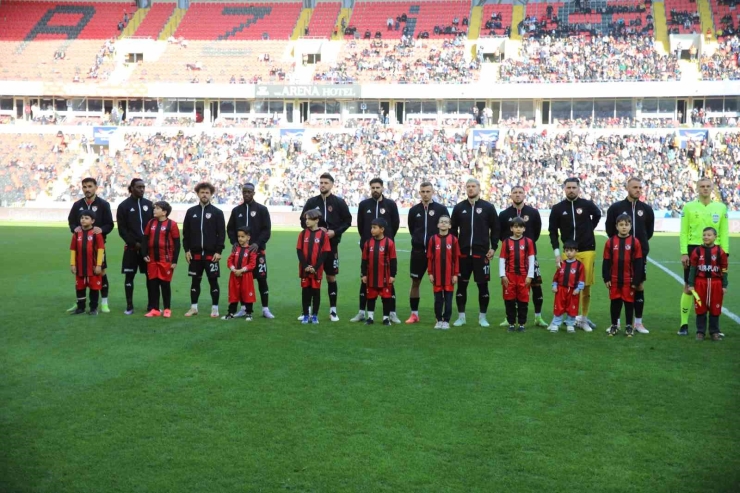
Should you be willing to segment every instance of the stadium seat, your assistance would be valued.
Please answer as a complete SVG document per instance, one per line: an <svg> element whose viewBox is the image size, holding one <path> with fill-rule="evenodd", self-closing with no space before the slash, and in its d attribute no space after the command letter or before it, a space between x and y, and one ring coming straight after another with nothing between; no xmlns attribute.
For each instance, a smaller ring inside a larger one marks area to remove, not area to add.
<svg viewBox="0 0 740 493"><path fill-rule="evenodd" d="M206 2L191 4L175 33L175 37L182 37L188 40L257 40L264 39L264 33L272 40L288 40L293 32L302 9L302 2L280 3L268 3L264 2L250 3L217 3Z"/></svg>

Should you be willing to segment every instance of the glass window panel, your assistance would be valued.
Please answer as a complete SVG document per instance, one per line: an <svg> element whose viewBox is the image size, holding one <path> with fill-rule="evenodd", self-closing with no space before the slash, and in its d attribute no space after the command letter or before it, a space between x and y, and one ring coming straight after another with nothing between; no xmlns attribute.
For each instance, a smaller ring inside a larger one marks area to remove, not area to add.
<svg viewBox="0 0 740 493"><path fill-rule="evenodd" d="M254 102L255 108L255 112L258 113L267 113L268 109L268 102L265 100L257 100Z"/></svg>
<svg viewBox="0 0 740 493"><path fill-rule="evenodd" d="M738 98L730 97L724 99L724 111L727 112L737 112L739 107L738 102Z"/></svg>
<svg viewBox="0 0 740 493"><path fill-rule="evenodd" d="M519 102L519 117L528 120L534 120L535 116L534 101L530 100L523 100Z"/></svg>
<svg viewBox="0 0 740 493"><path fill-rule="evenodd" d="M573 100L573 119L586 119L592 117L593 113L593 100L589 100L585 101L581 100Z"/></svg>
<svg viewBox="0 0 740 493"><path fill-rule="evenodd" d="M163 102L163 111L166 113L176 113L177 111L177 100L167 99L166 98Z"/></svg>
<svg viewBox="0 0 740 493"><path fill-rule="evenodd" d="M628 99L624 100L616 100L616 117L621 118L630 118L634 117L631 100Z"/></svg>
<svg viewBox="0 0 740 493"><path fill-rule="evenodd" d="M415 101L407 101L405 105L405 112L407 115L410 114L417 114L421 113L422 106L422 102L418 100L413 100Z"/></svg>
<svg viewBox="0 0 740 493"><path fill-rule="evenodd" d="M611 99L602 100L598 99L594 101L594 109L596 118L614 118L614 112L615 100Z"/></svg>
<svg viewBox="0 0 740 493"><path fill-rule="evenodd" d="M723 112L723 98L708 98L705 102L706 111L717 112Z"/></svg>
<svg viewBox="0 0 740 493"><path fill-rule="evenodd" d="M102 99L88 99L87 103L87 107L89 112L101 112L103 109L103 103Z"/></svg>
<svg viewBox="0 0 740 493"><path fill-rule="evenodd" d="M642 112L645 113L650 113L650 114L658 112L658 99L654 98L647 98L643 99L642 106Z"/></svg>
<svg viewBox="0 0 740 493"><path fill-rule="evenodd" d="M658 113L668 113L673 114L676 109L676 98L661 98L658 102ZM721 108L722 100L720 97L720 106Z"/></svg>
<svg viewBox="0 0 740 493"><path fill-rule="evenodd" d="M13 108L13 99L11 98L1 98L0 101L0 110L12 110Z"/></svg>
<svg viewBox="0 0 740 493"><path fill-rule="evenodd" d="M325 114L325 102L323 101L311 101L309 104L309 110L311 115L318 115Z"/></svg>
<svg viewBox="0 0 740 493"><path fill-rule="evenodd" d="M436 101L430 100L432 101L423 101L421 102L422 106L421 112L425 114L436 114L437 112L437 105Z"/></svg>
<svg viewBox="0 0 740 493"><path fill-rule="evenodd" d="M565 101L551 101L551 119L565 120L571 119L571 110L572 102L569 100Z"/></svg>
<svg viewBox="0 0 740 493"><path fill-rule="evenodd" d="M249 113L250 111L251 106L249 101L243 100L236 100L235 103L235 112L240 114Z"/></svg>
<svg viewBox="0 0 740 493"><path fill-rule="evenodd" d="M54 102L54 106L56 111L67 111L67 100L65 99L59 98L55 98Z"/></svg>
<svg viewBox="0 0 740 493"><path fill-rule="evenodd" d="M71 104L71 108L70 109L74 111L86 111L86 99L84 98L75 98L71 100L70 99Z"/></svg>
<svg viewBox="0 0 740 493"><path fill-rule="evenodd" d="M444 104L444 112L447 113L455 113L459 112L458 107L459 102L455 100L447 100Z"/></svg>
<svg viewBox="0 0 740 493"><path fill-rule="evenodd" d="M501 119L507 120L513 118L518 118L518 101L502 101Z"/></svg>
<svg viewBox="0 0 740 493"><path fill-rule="evenodd" d="M230 100L221 100L219 103L219 109L220 113L227 113L229 114L234 113L235 108L234 103L234 101Z"/></svg>
<svg viewBox="0 0 740 493"><path fill-rule="evenodd" d="M282 113L284 108L284 102L281 100L277 101L269 101L268 106L269 112L272 113Z"/></svg>
<svg viewBox="0 0 740 493"><path fill-rule="evenodd" d="M500 116L500 109L501 104L499 100L491 103L490 107L491 106L493 114L493 123L496 124L499 122ZM461 113L467 113L472 106L467 106L473 102L467 101L464 108L461 103Z"/></svg>
<svg viewBox="0 0 740 493"><path fill-rule="evenodd" d="M329 114L340 114L341 110L340 104L338 101L332 100L327 100L326 103L326 113Z"/></svg>
<svg viewBox="0 0 740 493"><path fill-rule="evenodd" d="M195 107L195 100L178 100L178 113L189 114L193 114Z"/></svg>
<svg viewBox="0 0 740 493"><path fill-rule="evenodd" d="M158 112L159 108L159 106L157 100L149 99L145 100L144 101L144 111L147 112Z"/></svg>
<svg viewBox="0 0 740 493"><path fill-rule="evenodd" d="M40 109L43 111L48 111L53 110L53 99L49 98L42 98L41 100Z"/></svg>
<svg viewBox="0 0 740 493"><path fill-rule="evenodd" d="M363 100L362 103L366 104L366 108L365 113L368 114L378 114L380 110L380 102L376 100Z"/></svg>
<svg viewBox="0 0 740 493"><path fill-rule="evenodd" d="M347 110L349 114L360 114L363 112L360 108L361 102L357 101L348 101L347 104Z"/></svg>
<svg viewBox="0 0 740 493"><path fill-rule="evenodd" d="M143 110L143 100L141 99L132 99L128 100L128 111L131 112L142 112Z"/></svg>

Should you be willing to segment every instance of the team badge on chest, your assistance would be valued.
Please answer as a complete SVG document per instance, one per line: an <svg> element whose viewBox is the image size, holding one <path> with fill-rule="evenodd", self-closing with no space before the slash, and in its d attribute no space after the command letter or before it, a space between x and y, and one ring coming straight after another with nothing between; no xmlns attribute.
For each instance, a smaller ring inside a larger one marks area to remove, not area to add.
<svg viewBox="0 0 740 493"><path fill-rule="evenodd" d="M205 216L206 219L210 219L212 215L211 213L206 213Z"/></svg>

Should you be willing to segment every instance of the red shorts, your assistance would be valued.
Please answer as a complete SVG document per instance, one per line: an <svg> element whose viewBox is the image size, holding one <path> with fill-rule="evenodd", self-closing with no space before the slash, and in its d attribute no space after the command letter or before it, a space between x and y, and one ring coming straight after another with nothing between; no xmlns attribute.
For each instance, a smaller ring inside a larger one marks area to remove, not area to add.
<svg viewBox="0 0 740 493"><path fill-rule="evenodd" d="M380 287L367 287L367 299L377 299L379 296L384 299L392 298L392 289L391 285Z"/></svg>
<svg viewBox="0 0 740 493"><path fill-rule="evenodd" d="M235 303L239 302L246 303L256 303L256 297L254 287L254 280L252 272L245 272L239 278L233 273L230 274L228 290L228 299L229 303Z"/></svg>
<svg viewBox="0 0 740 493"><path fill-rule="evenodd" d="M555 295L553 312L555 316L561 316L565 313L569 316L574 317L578 315L580 297L580 293L573 295L574 288L567 288L562 286L558 286L558 291Z"/></svg>
<svg viewBox="0 0 740 493"><path fill-rule="evenodd" d="M630 303L634 302L634 289L628 284L624 284L621 289L618 287L616 282L612 281L611 287L609 289L609 294L610 300L615 300L620 299L625 302Z"/></svg>
<svg viewBox="0 0 740 493"><path fill-rule="evenodd" d="M434 293L447 292L453 292L454 290L454 285L435 285L437 284L433 285L433 291Z"/></svg>
<svg viewBox="0 0 740 493"><path fill-rule="evenodd" d="M76 276L76 290L82 290L89 287L91 291L92 290L101 290L102 286L102 276L96 276L82 277Z"/></svg>
<svg viewBox="0 0 740 493"><path fill-rule="evenodd" d="M528 303L529 301L529 286L526 285L526 275L520 275L507 273L507 278L509 281L508 287L503 287L503 299L507 301L515 300L516 301Z"/></svg>
<svg viewBox="0 0 740 493"><path fill-rule="evenodd" d="M156 279L167 282L171 282L174 272L171 266L171 262L158 262L152 261L147 264L147 278L151 280Z"/></svg>
<svg viewBox="0 0 740 493"><path fill-rule="evenodd" d="M304 288L320 289L321 285L322 279L311 276L312 277L305 277L301 278L301 287Z"/></svg>
<svg viewBox="0 0 740 493"><path fill-rule="evenodd" d="M715 278L711 279L696 277L694 289L700 298L701 306L695 299L695 313L699 315L707 314L707 310L711 316L720 316L723 302L723 295L722 280Z"/></svg>

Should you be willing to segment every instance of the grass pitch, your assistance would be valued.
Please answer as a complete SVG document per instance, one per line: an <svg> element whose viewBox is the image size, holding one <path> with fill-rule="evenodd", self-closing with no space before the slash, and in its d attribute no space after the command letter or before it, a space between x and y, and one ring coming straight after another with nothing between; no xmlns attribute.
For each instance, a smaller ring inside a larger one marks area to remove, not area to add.
<svg viewBox="0 0 740 493"><path fill-rule="evenodd" d="M357 310L359 255L356 234L347 234L341 246L339 322L330 324L324 287L320 325L303 326L295 320L300 310L300 291L296 277L295 232L276 232L269 244L268 259L272 309L277 320L226 321L208 319L208 292L201 297L202 315L192 320L181 316L189 306L189 283L183 263L178 267L173 285L174 319L144 319L145 293L143 277L137 275L137 315L125 318L120 256L123 245L115 232L108 243L112 314L72 317L63 313L74 301L73 279L67 268L69 235L66 229L2 226L0 365L0 491L5 492L464 492L595 492L727 492L740 490L740 434L737 426L740 326L725 316L720 322L727 337L721 344L676 337L680 284L655 267L649 266L645 321L651 333L645 336L609 338L603 333L609 319L607 290L600 284L594 286L592 317L600 326L594 333L551 334L540 328L512 335L496 325L504 318L499 284L493 280L489 330L472 324L445 332L434 330L430 287L423 283L420 325L368 328L347 321ZM677 237L657 236L651 243L651 257L679 273ZM400 253L399 316L408 317L408 253ZM740 314L739 264L731 256L730 289L724 306ZM540 259L546 281L553 275L551 250L543 238ZM545 318L551 317L552 294L545 290ZM477 297L472 287L468 312L476 313ZM408 235L399 236L398 249L409 249ZM226 278L222 278L222 314L226 308ZM740 252L740 241L733 237L732 252Z"/></svg>

